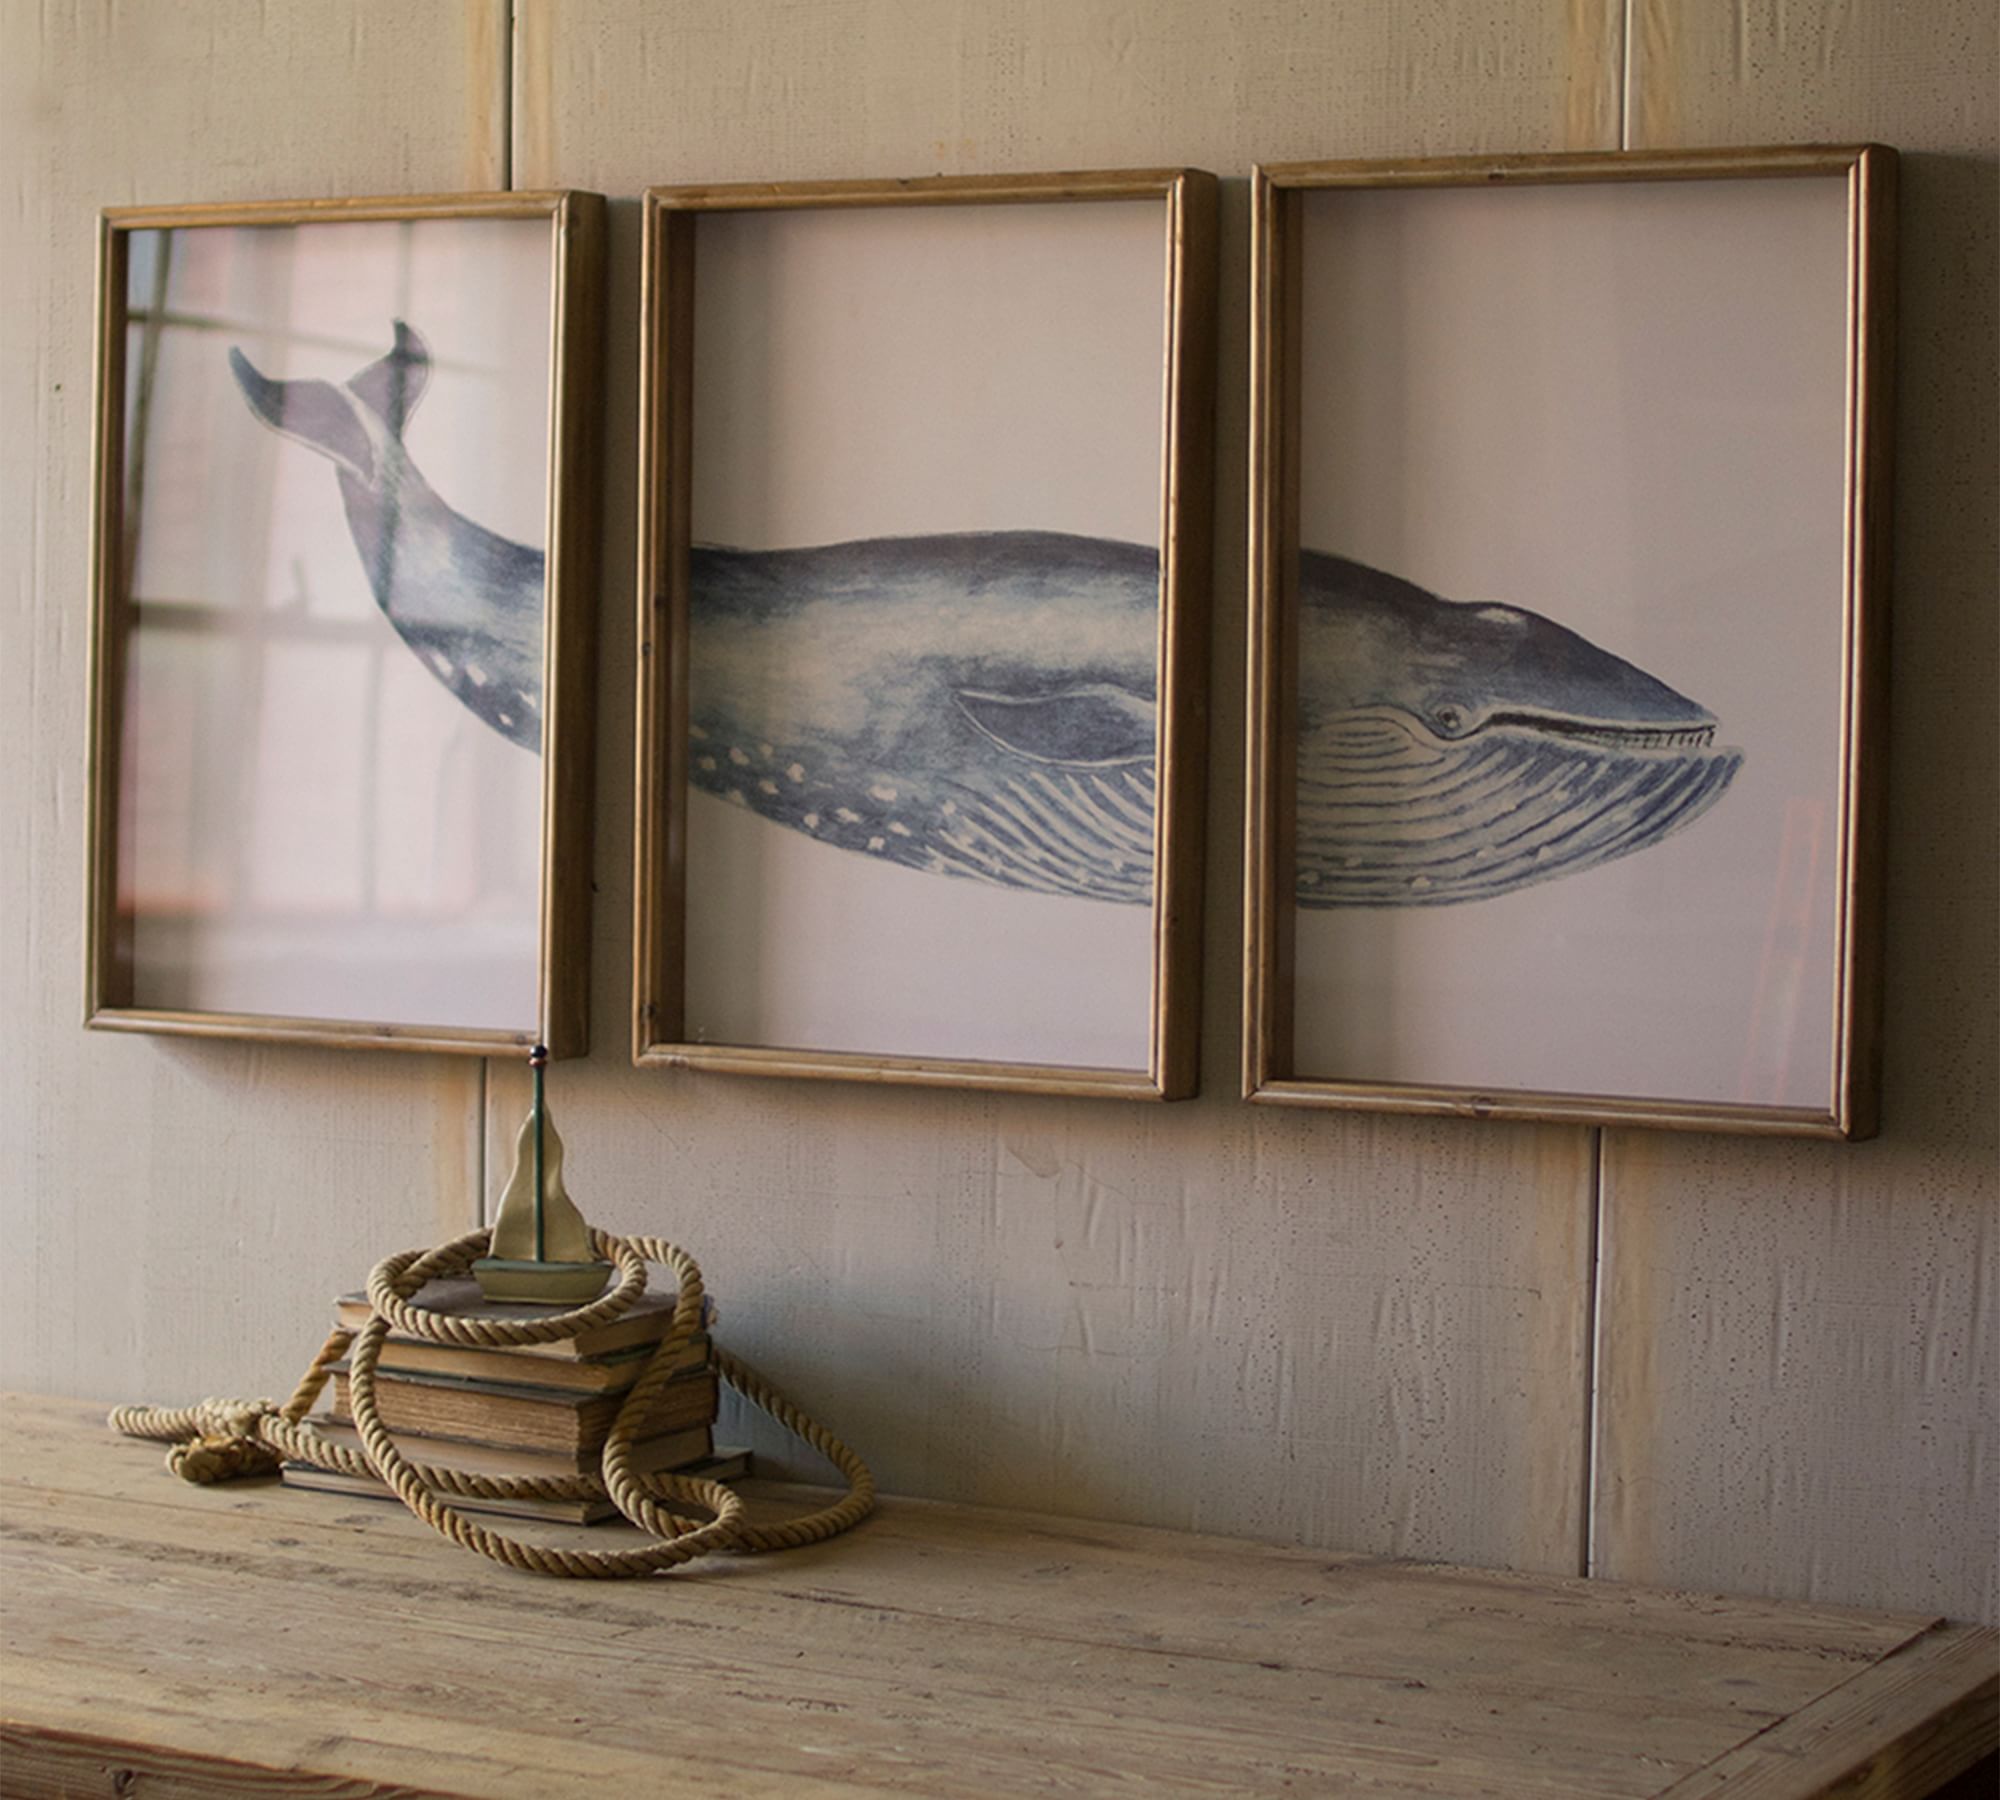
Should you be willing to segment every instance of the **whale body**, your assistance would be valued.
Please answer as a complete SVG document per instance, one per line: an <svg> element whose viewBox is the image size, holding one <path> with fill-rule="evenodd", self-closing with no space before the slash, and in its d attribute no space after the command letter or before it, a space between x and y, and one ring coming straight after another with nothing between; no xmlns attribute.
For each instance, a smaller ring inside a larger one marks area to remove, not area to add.
<svg viewBox="0 0 2000 1800"><path fill-rule="evenodd" d="M779 550L697 545L690 550L689 780L694 787L831 846L912 869L1029 892L1126 904L1151 904L1156 801L1159 560L1152 547L1048 531L892 537ZM1689 824L1717 802L1742 764L1741 751L1715 747L1715 716L1662 681L1544 616L1516 606L1453 602L1363 563L1305 550L1299 566L1295 893L1301 907L1453 904L1493 897L1642 851ZM431 367L422 337L398 321L392 351L344 384L267 380L235 349L230 364L255 415L335 462L351 531L381 611L437 678L491 727L531 750L539 748L544 554L489 532L447 507L410 461L401 437Z"/></svg>
<svg viewBox="0 0 2000 1800"><path fill-rule="evenodd" d="M1156 742L1157 556L1151 548L1053 533L1005 532L882 539L773 552L697 546L690 553L690 778L696 786L826 842L911 868L1049 894L1146 905L1152 898Z"/></svg>

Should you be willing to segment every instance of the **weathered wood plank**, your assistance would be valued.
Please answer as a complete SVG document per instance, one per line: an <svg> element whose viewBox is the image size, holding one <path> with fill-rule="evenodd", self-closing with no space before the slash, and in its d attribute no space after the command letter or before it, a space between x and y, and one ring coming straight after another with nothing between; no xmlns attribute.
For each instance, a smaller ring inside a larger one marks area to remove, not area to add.
<svg viewBox="0 0 2000 1800"><path fill-rule="evenodd" d="M1466 11L1445 0L1382 8L1325 8L1303 0L1246 0L1224 13L1195 0L1157 0L1140 14L1071 0L1008 0L914 10L894 0L830 0L780 28L722 27L695 0L520 0L514 153L516 185L557 181L629 193L660 184L1189 165L1240 178L1254 161L1614 147L1623 54L1623 0L1564 0Z"/></svg>
<svg viewBox="0 0 2000 1800"><path fill-rule="evenodd" d="M1903 151L1888 867L1884 1127L1878 1142L1853 1147L1607 1132L1596 1571L1613 1577L1908 1605L2000 1622L2000 1487L1992 1478L2000 1296L2000 990L1999 787L1992 750L1992 697L2000 668L1994 581L2000 454L2000 266L1994 255L2000 108L2000 43L1987 0L1787 6L1768 0L1648 0L1637 9L1629 97L1634 147L1878 139Z"/></svg>
<svg viewBox="0 0 2000 1800"><path fill-rule="evenodd" d="M2000 1669L1992 1632L1962 1628L1932 1631L1667 1791L1660 1800L1706 1800L1725 1794L1733 1800L1791 1800L1795 1796L1839 1795L1844 1800L1881 1800L1900 1794L1932 1795L2000 1746Z"/></svg>
<svg viewBox="0 0 2000 1800"><path fill-rule="evenodd" d="M32 1770L138 1769L193 1781L202 1755L339 1782L325 1790L527 1795L585 1792L956 1795L1336 1791L1355 1783L1390 1796L1650 1796L1804 1720L1814 1749L1872 1754L1919 1729L1928 1694L1949 1710L1957 1665L1919 1668L1932 1620L1373 1560L1123 1526L896 1500L851 1536L778 1558L712 1558L651 1584L562 1583L467 1559L399 1510L269 1486L193 1489L164 1475L146 1447L110 1439L80 1407L13 1401L0 1442L0 1574L9 1597L0 1654L0 1715L36 1744ZM1992 1661L1993 1633L1950 1638ZM799 1504L796 1491L764 1489L759 1505Z"/></svg>
<svg viewBox="0 0 2000 1800"><path fill-rule="evenodd" d="M494 61L505 42L506 0L466 0L397 11L349 0L303 8L236 5L38 7L29 0L0 0L0 159L9 171L7 254L0 258L0 311L9 320L0 409L13 425L0 492L0 713L8 722L10 776L0 787L0 913L8 920L0 977L9 1076L0 1095L0 1199L9 1254L0 1259L0 1363L10 1384L133 1399L272 1389L310 1355L328 1296L359 1281L377 1255L464 1228L477 1186L477 1063L86 1032L82 1029L85 726L94 243L99 209L124 204L446 191L495 183L504 142Z"/></svg>
<svg viewBox="0 0 2000 1800"><path fill-rule="evenodd" d="M247 1796L301 1796L315 1800L452 1800L437 1790L315 1774L219 1756L214 1750L184 1753L129 1739L41 1729L20 1729L0 1724L0 1764L4 1764L6 1792L17 1800L117 1800L139 1792L151 1800L215 1800L235 1793Z"/></svg>

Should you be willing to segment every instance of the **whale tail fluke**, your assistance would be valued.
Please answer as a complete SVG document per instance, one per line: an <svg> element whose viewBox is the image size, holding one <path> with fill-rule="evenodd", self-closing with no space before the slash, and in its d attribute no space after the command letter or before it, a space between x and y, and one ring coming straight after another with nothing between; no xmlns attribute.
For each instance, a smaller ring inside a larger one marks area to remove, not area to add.
<svg viewBox="0 0 2000 1800"><path fill-rule="evenodd" d="M272 430L320 452L368 487L377 481L377 454L366 427L355 415L353 398L331 382L308 379L280 381L263 376L237 347L228 351L231 369L255 416Z"/></svg>
<svg viewBox="0 0 2000 1800"><path fill-rule="evenodd" d="M429 383L432 356L421 334L401 320L394 321L394 348L341 385L318 379L275 380L263 375L237 346L228 350L230 368L253 413L271 429L319 451L365 484L373 485L378 477L378 458L368 425L357 414L357 403L380 419L391 437L398 440Z"/></svg>
<svg viewBox="0 0 2000 1800"><path fill-rule="evenodd" d="M426 341L419 332L400 319L393 322L394 346L388 353L350 378L346 387L383 420L393 437L399 439L429 384L432 360Z"/></svg>

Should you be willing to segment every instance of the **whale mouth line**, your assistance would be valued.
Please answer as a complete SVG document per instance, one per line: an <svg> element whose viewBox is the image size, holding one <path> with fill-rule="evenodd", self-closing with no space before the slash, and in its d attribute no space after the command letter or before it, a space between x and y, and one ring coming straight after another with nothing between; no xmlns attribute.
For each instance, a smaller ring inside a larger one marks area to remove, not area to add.
<svg viewBox="0 0 2000 1800"><path fill-rule="evenodd" d="M1622 751L1705 749L1713 744L1716 728L1713 722L1680 727L1614 724L1525 711L1511 711L1489 715L1474 731L1441 741L1462 742L1481 733L1501 729L1525 730L1578 743L1598 745Z"/></svg>
<svg viewBox="0 0 2000 1800"><path fill-rule="evenodd" d="M1596 867L1647 847L1691 824L1720 799L1742 764L1743 752L1712 746L1713 726L1672 730L1550 730L1539 720L1442 741L1378 713L1371 731L1358 724L1303 751L1298 771L1296 903L1304 907L1446 905L1489 898Z"/></svg>

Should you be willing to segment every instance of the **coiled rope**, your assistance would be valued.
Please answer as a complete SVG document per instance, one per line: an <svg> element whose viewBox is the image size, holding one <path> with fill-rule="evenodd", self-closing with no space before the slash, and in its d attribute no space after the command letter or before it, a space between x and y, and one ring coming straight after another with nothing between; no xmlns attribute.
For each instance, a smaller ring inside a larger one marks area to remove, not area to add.
<svg viewBox="0 0 2000 1800"><path fill-rule="evenodd" d="M593 1249L618 1269L617 1285L589 1305L516 1323L438 1313L412 1303L430 1280L463 1275L487 1248L491 1231L482 1229L428 1250L402 1252L377 1263L367 1283L372 1316L359 1332L336 1326L282 1408L271 1401L209 1400L189 1408L120 1407L109 1414L109 1426L126 1435L169 1442L168 1469L195 1483L210 1483L249 1473L273 1473L288 1459L384 1482L413 1514L453 1542L518 1570L583 1578L627 1578L654 1574L714 1551L762 1552L799 1547L840 1534L864 1518L874 1505L874 1481L860 1458L741 1361L713 1344L711 1358L723 1380L835 1466L847 1482L846 1496L824 1509L771 1525L748 1524L741 1497L722 1483L669 1473L639 1474L630 1465L656 1398L703 1318L704 1292L700 1270L690 1255L664 1239L591 1233ZM624 1315L646 1290L648 1262L670 1269L680 1285L669 1328L615 1415L596 1475L481 1476L406 1459L380 1420L375 1394L376 1364L389 1331L453 1346L506 1347L564 1341ZM472 1521L445 1496L610 1500L624 1517L656 1541L631 1550L596 1552L530 1544ZM329 1440L307 1418L341 1356L349 1357L349 1399L361 1453ZM712 1516L704 1522L671 1509L688 1505Z"/></svg>

